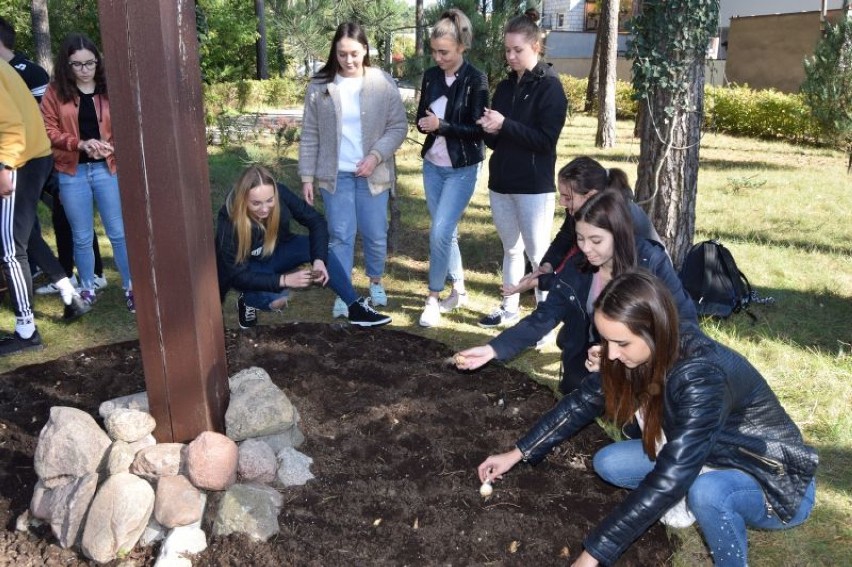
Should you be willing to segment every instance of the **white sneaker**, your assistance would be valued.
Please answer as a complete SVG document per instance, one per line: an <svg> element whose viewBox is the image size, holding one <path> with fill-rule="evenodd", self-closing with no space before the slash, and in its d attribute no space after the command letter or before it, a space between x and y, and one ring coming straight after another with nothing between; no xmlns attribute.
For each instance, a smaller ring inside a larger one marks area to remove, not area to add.
<svg viewBox="0 0 852 567"><path fill-rule="evenodd" d="M433 327L438 326L441 316L441 308L437 297L429 296L426 301L424 310L419 320L419 325L423 327Z"/></svg>
<svg viewBox="0 0 852 567"><path fill-rule="evenodd" d="M45 295L59 293L60 291L58 287L54 283L50 283L36 289L35 293L39 295ZM75 275L72 275L69 279L72 285L76 289L78 285L78 281Z"/></svg>
<svg viewBox="0 0 852 567"><path fill-rule="evenodd" d="M100 276L95 275L93 282L94 288L96 291L100 291L107 287L108 283L104 275Z"/></svg>
<svg viewBox="0 0 852 567"><path fill-rule="evenodd" d="M334 304L332 314L334 318L339 318L343 317L346 318L349 316L349 308L340 297L336 297Z"/></svg>
<svg viewBox="0 0 852 567"><path fill-rule="evenodd" d="M369 288L370 294L371 304L373 305L386 306L388 302L387 296L382 284L378 283L371 283Z"/></svg>
<svg viewBox="0 0 852 567"><path fill-rule="evenodd" d="M674 528L682 529L690 526L695 522L695 518L689 509L685 498L683 498L669 509L660 519L661 523Z"/></svg>
<svg viewBox="0 0 852 567"><path fill-rule="evenodd" d="M440 313L448 313L455 309L467 305L468 297L467 293L459 293L457 290L453 289L449 296L440 302Z"/></svg>

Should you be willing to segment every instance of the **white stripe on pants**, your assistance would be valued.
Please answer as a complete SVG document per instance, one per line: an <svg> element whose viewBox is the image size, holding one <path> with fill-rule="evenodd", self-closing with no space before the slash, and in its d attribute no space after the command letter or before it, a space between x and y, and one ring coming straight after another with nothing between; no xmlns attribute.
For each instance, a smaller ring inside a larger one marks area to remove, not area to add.
<svg viewBox="0 0 852 567"><path fill-rule="evenodd" d="M537 268L550 243L555 206L555 196L554 192L537 194L505 194L489 191L490 202L493 220L503 246L503 285L516 285L524 275L524 252L531 262L533 269ZM519 293L503 298L503 309L512 312L517 312L519 308ZM543 301L547 294L536 290L537 301Z"/></svg>

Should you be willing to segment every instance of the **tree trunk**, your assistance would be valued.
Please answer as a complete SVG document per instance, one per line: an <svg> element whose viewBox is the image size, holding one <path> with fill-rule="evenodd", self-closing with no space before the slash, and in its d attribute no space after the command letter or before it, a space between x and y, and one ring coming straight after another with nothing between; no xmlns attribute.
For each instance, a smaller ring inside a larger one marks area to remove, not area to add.
<svg viewBox="0 0 852 567"><path fill-rule="evenodd" d="M48 5L47 0L32 0L31 5L31 13L32 31L35 61L51 75L53 74L53 65L48 13Z"/></svg>
<svg viewBox="0 0 852 567"><path fill-rule="evenodd" d="M269 78L267 55L267 39L265 17L265 0L255 0L255 8L257 20L257 26L258 38L256 42L256 58L257 80L265 80Z"/></svg>
<svg viewBox="0 0 852 567"><path fill-rule="evenodd" d="M603 0L601 12L600 31L596 43L600 42L599 55L600 62L599 85L598 124L595 143L596 147L605 148L615 147L616 138L616 74L617 56L619 0Z"/></svg>
<svg viewBox="0 0 852 567"><path fill-rule="evenodd" d="M423 0L416 0L415 7L415 56L418 58L422 57L424 53L423 38L424 26L425 28L424 17Z"/></svg>
<svg viewBox="0 0 852 567"><path fill-rule="evenodd" d="M690 86L689 102L684 106L692 111L682 110L676 113L673 119L666 119L665 108L672 104L671 95L668 91L658 88L650 95L650 107L644 100L640 106L639 128L641 141L636 186L637 200L645 209L671 255L675 267L679 267L692 244L695 225L695 204L697 189L700 132L703 119L704 75L704 54L699 54L694 59L688 79Z"/></svg>
<svg viewBox="0 0 852 567"><path fill-rule="evenodd" d="M601 43L603 31L603 26L599 24L597 31L587 83L586 95L584 107L584 112L591 113L594 109L595 105L598 101L599 74L600 68L600 57Z"/></svg>

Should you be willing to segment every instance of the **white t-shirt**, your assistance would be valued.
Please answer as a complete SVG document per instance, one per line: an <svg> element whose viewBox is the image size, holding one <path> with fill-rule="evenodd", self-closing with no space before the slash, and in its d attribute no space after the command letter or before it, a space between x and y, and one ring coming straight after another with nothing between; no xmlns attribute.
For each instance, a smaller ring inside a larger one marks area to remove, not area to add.
<svg viewBox="0 0 852 567"><path fill-rule="evenodd" d="M336 75L334 82L338 86L341 104L341 127L342 133L338 157L338 171L353 172L357 169L357 163L362 160L364 156L362 140L360 97L363 85L363 77L344 77Z"/></svg>
<svg viewBox="0 0 852 567"><path fill-rule="evenodd" d="M435 141L426 154L425 158L437 166L452 167L452 163L449 155L445 137L436 135ZM446 115L446 111L448 100L446 96L442 96L431 103L430 108L432 112L440 119L444 119ZM448 88L457 80L455 75L448 77L444 75Z"/></svg>

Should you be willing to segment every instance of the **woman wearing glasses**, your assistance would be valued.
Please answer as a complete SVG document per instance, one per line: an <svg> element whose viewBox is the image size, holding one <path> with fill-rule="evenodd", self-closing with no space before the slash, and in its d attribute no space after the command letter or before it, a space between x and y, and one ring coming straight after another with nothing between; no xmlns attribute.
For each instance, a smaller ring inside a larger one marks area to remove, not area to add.
<svg viewBox="0 0 852 567"><path fill-rule="evenodd" d="M103 226L112 246L115 263L121 276L128 310L135 314L135 309L116 171L116 162L113 150L109 102L101 54L92 41L82 34L70 34L63 42L57 53L53 79L43 99L41 105L48 136L52 144L55 167L58 174L61 201L71 226L74 246L74 257L80 276L81 296L89 303L95 302L95 276L92 243L94 236L94 217L93 202L97 203Z"/></svg>

